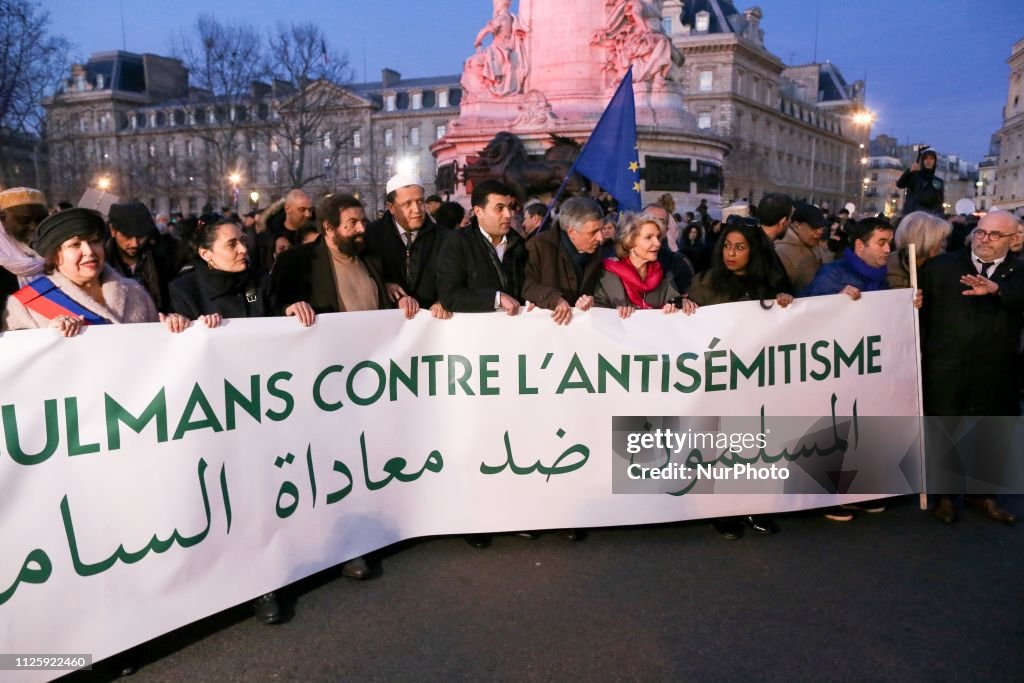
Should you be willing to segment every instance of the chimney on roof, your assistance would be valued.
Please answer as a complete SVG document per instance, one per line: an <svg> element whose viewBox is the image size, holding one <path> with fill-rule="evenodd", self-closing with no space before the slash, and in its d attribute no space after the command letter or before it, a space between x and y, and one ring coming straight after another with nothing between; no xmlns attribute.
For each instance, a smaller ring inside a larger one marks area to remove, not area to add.
<svg viewBox="0 0 1024 683"><path fill-rule="evenodd" d="M398 83L401 79L401 74L394 70L387 68L382 68L381 75L382 85L384 88L388 88Z"/></svg>

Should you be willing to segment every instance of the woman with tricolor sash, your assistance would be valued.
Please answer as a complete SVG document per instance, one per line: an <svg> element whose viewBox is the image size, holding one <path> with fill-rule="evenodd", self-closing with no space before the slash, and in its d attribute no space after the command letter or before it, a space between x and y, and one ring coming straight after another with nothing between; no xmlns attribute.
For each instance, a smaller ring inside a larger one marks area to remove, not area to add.
<svg viewBox="0 0 1024 683"><path fill-rule="evenodd" d="M190 321L182 315L159 315L151 298L139 284L123 277L106 265L102 239L105 225L102 215L90 209L73 208L51 215L39 224L32 248L44 258L43 275L24 286L8 300L3 322L4 331L52 327L67 337L75 336L89 325L164 322L173 333L185 330Z"/></svg>

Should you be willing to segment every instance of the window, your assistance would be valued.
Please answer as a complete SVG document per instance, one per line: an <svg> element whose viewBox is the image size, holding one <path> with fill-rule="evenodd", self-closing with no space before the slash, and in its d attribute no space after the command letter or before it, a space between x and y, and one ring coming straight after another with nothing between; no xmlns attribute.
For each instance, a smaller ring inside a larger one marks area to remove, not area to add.
<svg viewBox="0 0 1024 683"><path fill-rule="evenodd" d="M273 153L277 153L279 150L278 143L276 138L272 137L270 143L270 151Z"/></svg>
<svg viewBox="0 0 1024 683"><path fill-rule="evenodd" d="M362 180L362 157L357 156L352 158L352 168L353 174L352 176L354 180Z"/></svg>
<svg viewBox="0 0 1024 683"><path fill-rule="evenodd" d="M423 96L421 92L412 92L411 95L411 109L416 110L422 109Z"/></svg>
<svg viewBox="0 0 1024 683"><path fill-rule="evenodd" d="M254 137L248 140L248 148L250 153L256 153L257 149L257 143Z"/></svg>
<svg viewBox="0 0 1024 683"><path fill-rule="evenodd" d="M333 146L332 141L332 136L330 131L328 131L323 134L322 138L323 148L326 149L332 149Z"/></svg>
<svg viewBox="0 0 1024 683"><path fill-rule="evenodd" d="M167 157L175 157L175 147L173 142L167 142L166 147Z"/></svg>
<svg viewBox="0 0 1024 683"><path fill-rule="evenodd" d="M393 92L384 96L384 105L385 111L391 112L396 110L396 96Z"/></svg>
<svg viewBox="0 0 1024 683"><path fill-rule="evenodd" d="M393 147L394 143L394 133L393 129L389 128L384 130L384 147Z"/></svg>
<svg viewBox="0 0 1024 683"><path fill-rule="evenodd" d="M409 132L409 137L410 145L415 146L420 146L420 129L418 126L410 129Z"/></svg>
<svg viewBox="0 0 1024 683"><path fill-rule="evenodd" d="M713 84L713 72L709 70L703 70L699 72L699 92L711 92Z"/></svg>
<svg viewBox="0 0 1024 683"><path fill-rule="evenodd" d="M706 32L709 30L710 14L706 11L701 11L696 14L695 29L698 32Z"/></svg>
<svg viewBox="0 0 1024 683"><path fill-rule="evenodd" d="M435 139L439 140L446 136L446 126L447 125L444 124L436 126L436 135Z"/></svg>
<svg viewBox="0 0 1024 683"><path fill-rule="evenodd" d="M441 90L436 93L437 99L437 106L440 108L445 108L449 106L449 94L448 90Z"/></svg>
<svg viewBox="0 0 1024 683"><path fill-rule="evenodd" d="M357 149L361 148L361 131L356 130L353 134L352 139L352 146Z"/></svg>
<svg viewBox="0 0 1024 683"><path fill-rule="evenodd" d="M270 176L271 182L275 184L279 182L279 165L276 160L271 162L270 167Z"/></svg>
<svg viewBox="0 0 1024 683"><path fill-rule="evenodd" d="M711 129L711 112L707 111L703 111L698 113L698 128L704 130Z"/></svg>
<svg viewBox="0 0 1024 683"><path fill-rule="evenodd" d="M190 158L194 156L194 152L193 141L187 139L186 144L186 156Z"/></svg>
<svg viewBox="0 0 1024 683"><path fill-rule="evenodd" d="M385 157L385 175L388 177L394 175L394 157L389 155L390 156Z"/></svg>
<svg viewBox="0 0 1024 683"><path fill-rule="evenodd" d="M322 163L323 165L323 172L325 175L329 175L332 167L332 159L328 158L324 158Z"/></svg>

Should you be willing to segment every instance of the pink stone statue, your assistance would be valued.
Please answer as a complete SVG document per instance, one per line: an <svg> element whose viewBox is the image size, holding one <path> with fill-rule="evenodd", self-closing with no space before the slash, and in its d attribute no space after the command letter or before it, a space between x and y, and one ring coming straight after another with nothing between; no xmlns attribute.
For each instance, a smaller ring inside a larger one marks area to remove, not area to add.
<svg viewBox="0 0 1024 683"><path fill-rule="evenodd" d="M617 86L631 65L634 69L633 78L635 83L650 82L655 86L664 85L667 81L679 82L679 70L683 63L682 53L674 46L662 27L661 11L655 2L644 0L607 0L605 29L595 32L590 44L604 47L607 51L607 59L604 69L606 76L606 84L609 88Z"/></svg>
<svg viewBox="0 0 1024 683"><path fill-rule="evenodd" d="M493 17L479 32L474 43L477 52L466 61L462 81L463 88L471 98L478 98L487 94L503 97L522 93L529 73L529 61L526 46L526 38L529 28L510 9L512 0L493 0ZM482 42L489 34L492 38L491 44L484 46Z"/></svg>

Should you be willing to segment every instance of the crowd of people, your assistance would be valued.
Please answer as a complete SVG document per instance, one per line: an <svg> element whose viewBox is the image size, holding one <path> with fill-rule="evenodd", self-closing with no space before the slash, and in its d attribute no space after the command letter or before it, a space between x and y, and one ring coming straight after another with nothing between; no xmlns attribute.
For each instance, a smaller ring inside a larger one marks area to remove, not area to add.
<svg viewBox="0 0 1024 683"><path fill-rule="evenodd" d="M915 209L893 220L878 215L854 220L845 209L834 216L809 203L767 193L750 211L734 213L723 222L712 219L705 201L681 216L669 194L636 213L616 214L609 205L587 197L568 197L554 212L538 201L519 208L512 190L495 179L473 186L469 209L426 194L421 179L400 173L386 183L386 209L369 222L360 199L345 193L327 194L318 203L298 188L261 213L156 217L138 201L112 205L107 216L86 208L49 209L42 191L17 187L0 193L0 300L3 332L48 327L69 338L90 325L161 321L174 334L195 323L215 328L226 318L289 316L305 327L315 325L319 314L398 308L409 319L422 312L442 321L458 314L500 311L513 317L528 306L549 310L554 324L570 324L575 314L595 307L613 309L624 320L637 310L658 309L667 315L693 315L699 307L758 300L763 309L791 306L796 298L840 293L858 301L864 292L910 287L912 270L920 270L920 287L911 300L920 309L925 414L947 416L1020 414L1020 337L1024 310L1024 267L1018 266L1024 239L1024 223L1006 211L949 218ZM990 496L935 499L933 514L951 524L964 503L977 508L990 519L1009 524L1016 519ZM745 529L769 535L777 529L771 518L714 519L715 530L729 539L739 538ZM826 509L826 518L850 522L857 512L882 512L883 501ZM269 624L281 619L275 593L257 601L257 616ZM343 575L359 579L371 574L364 557L344 564ZM489 539L474 535L468 542L483 548ZM963 361L972 357L970 374Z"/></svg>

